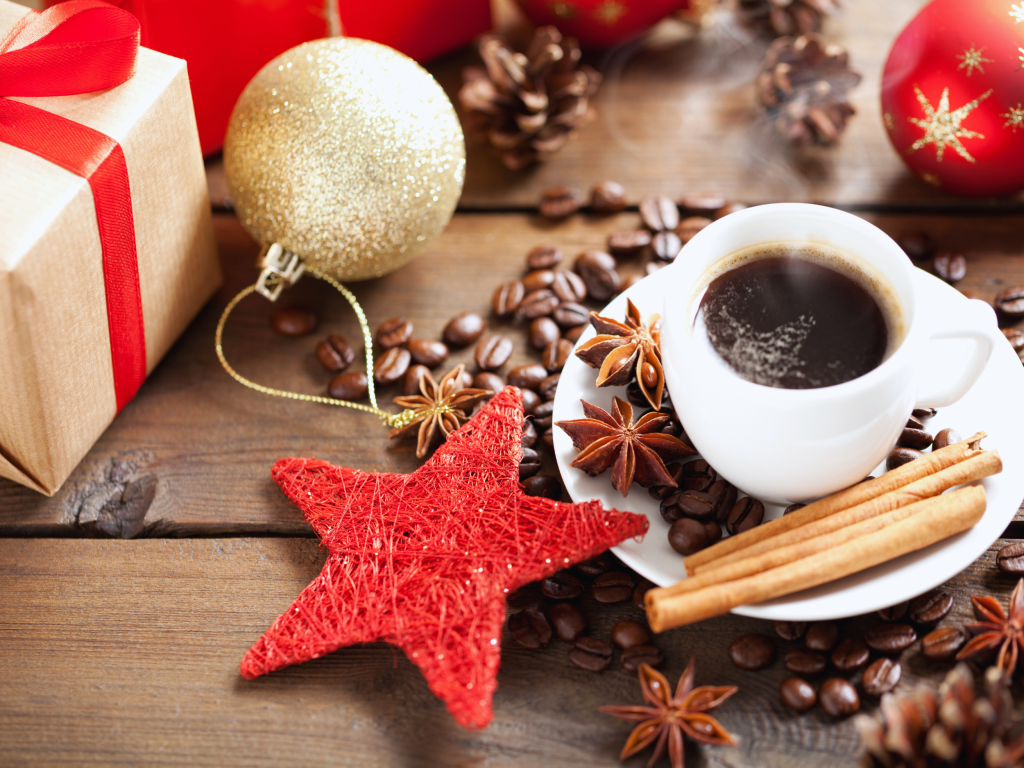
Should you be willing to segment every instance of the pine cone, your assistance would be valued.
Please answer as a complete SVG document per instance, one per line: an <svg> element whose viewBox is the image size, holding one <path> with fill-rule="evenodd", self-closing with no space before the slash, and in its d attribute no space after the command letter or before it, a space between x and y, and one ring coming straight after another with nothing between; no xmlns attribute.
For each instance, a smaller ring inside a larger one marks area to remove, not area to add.
<svg viewBox="0 0 1024 768"><path fill-rule="evenodd" d="M881 698L880 716L859 715L855 722L866 750L862 758L864 768L938 768L942 766L956 766L960 768L1009 768L1020 765L1024 752L1024 737L1011 735L1013 704L1006 681L996 668L989 669L985 676L985 695L976 695L974 676L967 665L960 664L949 672L937 691L925 688L899 695L887 694Z"/></svg>
<svg viewBox="0 0 1024 768"><path fill-rule="evenodd" d="M756 82L757 94L779 133L790 142L797 145L819 144L832 145L844 131L848 118L856 113L847 96L847 92L861 81L861 75L850 68L846 49L836 44L825 45L819 35L809 34L794 38L782 37L775 40L767 51Z"/></svg>
<svg viewBox="0 0 1024 768"><path fill-rule="evenodd" d="M739 10L742 18L749 24L769 31L776 35L801 35L819 31L826 16L838 10L838 0L739 0Z"/></svg>
<svg viewBox="0 0 1024 768"><path fill-rule="evenodd" d="M504 164L514 170L549 158L575 136L577 130L595 117L589 100L597 91L602 76L595 70L580 63L580 48L575 38L564 38L554 26L538 28L527 51L523 53L513 51L501 37L489 36L482 37L478 48L485 67L466 67L463 72L463 85L459 93L460 102L473 118L466 131L484 138L501 153Z"/></svg>

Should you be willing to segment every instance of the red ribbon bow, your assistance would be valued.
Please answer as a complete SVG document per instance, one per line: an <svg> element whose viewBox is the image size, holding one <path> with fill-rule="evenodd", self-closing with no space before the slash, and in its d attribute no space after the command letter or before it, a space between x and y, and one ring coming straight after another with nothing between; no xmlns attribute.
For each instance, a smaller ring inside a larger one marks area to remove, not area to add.
<svg viewBox="0 0 1024 768"><path fill-rule="evenodd" d="M105 134L39 108L7 98L0 98L0 141L35 154L86 179L92 189L101 244L115 392L118 412L134 397L146 376L146 348L131 196L126 162L120 145ZM128 12L97 0L68 0L41 12L29 11L0 42L0 96L55 96L84 93L112 88L130 79L135 73L140 33L138 21Z"/></svg>

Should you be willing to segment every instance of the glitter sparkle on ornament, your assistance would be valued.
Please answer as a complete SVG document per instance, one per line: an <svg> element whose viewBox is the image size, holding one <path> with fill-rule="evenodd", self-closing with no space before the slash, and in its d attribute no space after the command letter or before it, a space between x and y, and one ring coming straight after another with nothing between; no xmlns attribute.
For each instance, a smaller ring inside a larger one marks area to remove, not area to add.
<svg viewBox="0 0 1024 768"><path fill-rule="evenodd" d="M985 138L982 134L962 127L963 120L984 100L993 93L991 89L972 101L953 111L949 110L949 91L948 87L943 90L937 109L932 106L919 87L915 85L917 99L925 113L927 119L907 118L910 122L924 129L926 133L911 145L907 153L911 153L933 143L936 149L936 161L942 162L946 146L950 146L963 158L972 163L976 162L960 141L961 138Z"/></svg>
<svg viewBox="0 0 1024 768"><path fill-rule="evenodd" d="M961 55L956 57L963 62L956 68L959 70L967 68L966 76L970 77L975 69L985 75L983 63L994 63L994 60L982 57L982 54L986 48L984 45L980 50L976 50L973 45Z"/></svg>
<svg viewBox="0 0 1024 768"><path fill-rule="evenodd" d="M1014 19L1017 24L1024 22L1024 2L1019 5L1015 4L1011 5L1011 9L1008 14Z"/></svg>
<svg viewBox="0 0 1024 768"><path fill-rule="evenodd" d="M1024 127L1024 109L1019 101L1016 107L1008 106L1008 112L1000 114L1000 117L1006 118L1003 128L1011 128L1015 134L1018 127Z"/></svg>

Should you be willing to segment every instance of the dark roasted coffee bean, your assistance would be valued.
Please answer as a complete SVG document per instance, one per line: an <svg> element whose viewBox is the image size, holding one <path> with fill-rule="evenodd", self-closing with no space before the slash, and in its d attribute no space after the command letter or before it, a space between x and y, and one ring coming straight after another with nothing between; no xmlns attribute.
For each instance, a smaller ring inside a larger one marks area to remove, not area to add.
<svg viewBox="0 0 1024 768"><path fill-rule="evenodd" d="M689 490L706 491L718 478L717 472L703 459L698 459L684 464L682 479L680 486L681 489Z"/></svg>
<svg viewBox="0 0 1024 768"><path fill-rule="evenodd" d="M662 518L671 525L683 517L682 513L677 503L681 493L678 489L671 489L668 495L661 499L659 507Z"/></svg>
<svg viewBox="0 0 1024 768"><path fill-rule="evenodd" d="M557 246L544 245L533 248L529 251L526 257L526 261L527 269L531 271L541 269L550 269L560 263L563 257L562 251Z"/></svg>
<svg viewBox="0 0 1024 768"><path fill-rule="evenodd" d="M685 517L681 517L672 524L668 534L668 541L673 550L685 557L693 554L707 547L711 543L707 528L699 521Z"/></svg>
<svg viewBox="0 0 1024 768"><path fill-rule="evenodd" d="M822 709L832 717L846 717L858 711L860 707L859 697L856 690L850 682L842 678L830 678L823 683L819 692L819 699Z"/></svg>
<svg viewBox="0 0 1024 768"><path fill-rule="evenodd" d="M409 367L402 378L402 394L407 397L421 394L420 385L420 380L424 374L429 374L430 372L426 366L418 364Z"/></svg>
<svg viewBox="0 0 1024 768"><path fill-rule="evenodd" d="M578 598L584 592L584 584L579 578L567 570L563 570L543 580L541 586L543 594L550 599L559 600L568 600Z"/></svg>
<svg viewBox="0 0 1024 768"><path fill-rule="evenodd" d="M796 503L790 505L786 507L783 513L784 516L796 511L805 507L807 505L800 503Z"/></svg>
<svg viewBox="0 0 1024 768"><path fill-rule="evenodd" d="M561 490L558 480L553 477L545 475L536 475L521 482L524 493L529 496L541 497L558 500Z"/></svg>
<svg viewBox="0 0 1024 768"><path fill-rule="evenodd" d="M725 197L717 193L705 191L699 191L684 195L678 206L689 214L695 216L712 216L726 205Z"/></svg>
<svg viewBox="0 0 1024 768"><path fill-rule="evenodd" d="M552 270L545 269L543 270L536 270L529 273L522 279L522 283L527 294L543 288L548 288L553 284L555 277L555 272Z"/></svg>
<svg viewBox="0 0 1024 768"><path fill-rule="evenodd" d="M687 244L690 240L706 227L712 223L711 219L699 216L692 216L682 220L675 229L675 233L679 238L683 245Z"/></svg>
<svg viewBox="0 0 1024 768"><path fill-rule="evenodd" d="M641 623L631 620L621 620L612 628L610 636L613 643L621 649L625 649L635 646L649 644L652 638L650 631Z"/></svg>
<svg viewBox="0 0 1024 768"><path fill-rule="evenodd" d="M612 181L602 181L594 185L591 194L591 208L593 212L602 214L615 213L623 210L627 204L625 188L616 182Z"/></svg>
<svg viewBox="0 0 1024 768"><path fill-rule="evenodd" d="M562 302L581 302L587 298L587 291L586 286L582 278L574 272L566 270L559 270L554 273L554 278L551 284L550 288ZM589 312L582 322L586 323L589 319Z"/></svg>
<svg viewBox="0 0 1024 768"><path fill-rule="evenodd" d="M816 703L817 695L813 687L806 681L796 676L792 676L783 680L780 685L780 696L784 704L791 709L799 713L807 711Z"/></svg>
<svg viewBox="0 0 1024 768"><path fill-rule="evenodd" d="M847 638L841 641L831 654L832 663L837 669L843 672L852 672L862 668L867 664L870 658L870 651L866 644L860 639Z"/></svg>
<svg viewBox="0 0 1024 768"><path fill-rule="evenodd" d="M611 571L598 576L593 583L591 590L593 597L597 602L605 604L617 603L627 601L632 597L635 585L631 577L627 573Z"/></svg>
<svg viewBox="0 0 1024 768"><path fill-rule="evenodd" d="M612 558L608 555L602 554L576 564L572 567L582 575L588 578L593 578L611 569L613 566Z"/></svg>
<svg viewBox="0 0 1024 768"><path fill-rule="evenodd" d="M564 302L555 309L552 315L555 322L562 328L570 328L580 326L584 326L589 322L590 314L586 307L574 302Z"/></svg>
<svg viewBox="0 0 1024 768"><path fill-rule="evenodd" d="M785 666L793 673L803 675L813 675L822 672L828 663L825 654L798 648L794 648L787 651L785 657Z"/></svg>
<svg viewBox="0 0 1024 768"><path fill-rule="evenodd" d="M534 349L541 350L552 342L557 341L560 337L560 331L556 323L550 317L540 317L531 321L528 331L528 336L530 344Z"/></svg>
<svg viewBox="0 0 1024 768"><path fill-rule="evenodd" d="M913 416L923 420L931 418L937 414L937 410L933 408L915 408L912 413Z"/></svg>
<svg viewBox="0 0 1024 768"><path fill-rule="evenodd" d="M433 368L441 364L447 359L449 352L447 345L440 341L428 339L413 339L408 342L407 346L413 361L418 364Z"/></svg>
<svg viewBox="0 0 1024 768"><path fill-rule="evenodd" d="M544 191L539 204L539 213L545 218L553 220L563 219L578 211L582 204L582 195L578 189L567 186L558 186Z"/></svg>
<svg viewBox="0 0 1024 768"><path fill-rule="evenodd" d="M568 642L572 642L582 635L586 629L586 621L583 613L578 607L571 603L559 602L548 607L547 612L548 619L556 635L561 639Z"/></svg>
<svg viewBox="0 0 1024 768"><path fill-rule="evenodd" d="M708 493L697 491L682 491L678 495L675 503L679 508L683 516L702 522L715 519L716 508L715 501Z"/></svg>
<svg viewBox="0 0 1024 768"><path fill-rule="evenodd" d="M883 621L890 622L894 622L903 619L907 612L909 605L908 600L883 609L879 609L876 613Z"/></svg>
<svg viewBox="0 0 1024 768"><path fill-rule="evenodd" d="M723 534L721 524L716 520L703 521L703 524L708 533L709 539L709 546L718 542L722 538Z"/></svg>
<svg viewBox="0 0 1024 768"><path fill-rule="evenodd" d="M927 432L918 429L904 428L897 442L897 446L919 450L923 450L931 445L933 440L933 436Z"/></svg>
<svg viewBox="0 0 1024 768"><path fill-rule="evenodd" d="M636 587L633 594L633 603L635 607L641 611L646 611L645 598L647 592L655 587L653 583L646 579L642 579Z"/></svg>
<svg viewBox="0 0 1024 768"><path fill-rule="evenodd" d="M933 258L933 270L937 276L948 283L954 283L964 278L966 273L966 262L963 256L958 254L944 253L940 253Z"/></svg>
<svg viewBox="0 0 1024 768"><path fill-rule="evenodd" d="M898 467L908 463L923 456L923 453L914 449L902 447L896 447L888 456L886 460L886 468L890 471Z"/></svg>
<svg viewBox="0 0 1024 768"><path fill-rule="evenodd" d="M722 478L718 478L706 492L713 501L715 505L715 520L720 523L725 523L737 500L738 492L736 488Z"/></svg>
<svg viewBox="0 0 1024 768"><path fill-rule="evenodd" d="M654 235L651 242L651 247L655 257L662 261L669 262L673 261L678 255L682 249L683 243L679 237L672 231L659 232Z"/></svg>
<svg viewBox="0 0 1024 768"><path fill-rule="evenodd" d="M917 639L916 631L908 624L882 624L871 627L865 632L864 640L871 649L887 655L894 655L910 647Z"/></svg>
<svg viewBox="0 0 1024 768"><path fill-rule="evenodd" d="M651 486L648 490L650 496L656 500L663 500L669 496L679 492L678 488L680 480L682 476L683 466L678 463L674 462L667 465L666 468L676 485L659 485Z"/></svg>
<svg viewBox="0 0 1024 768"><path fill-rule="evenodd" d="M343 336L333 334L326 339L318 343L316 349L316 355L320 363L329 371L339 373L345 369L354 359L354 353Z"/></svg>
<svg viewBox="0 0 1024 768"><path fill-rule="evenodd" d="M549 375L547 370L542 365L536 364L525 364L516 367L511 370L508 375L508 383L523 389L530 389L536 391L539 387L542 381Z"/></svg>
<svg viewBox="0 0 1024 768"><path fill-rule="evenodd" d="M901 667L898 662L888 658L883 657L876 660L865 669L862 676L862 685L866 693L875 697L879 697L895 689L901 678Z"/></svg>
<svg viewBox="0 0 1024 768"><path fill-rule="evenodd" d="M949 428L945 428L937 433L932 443L933 450L937 450L959 442L963 439L955 429Z"/></svg>
<svg viewBox="0 0 1024 768"><path fill-rule="evenodd" d="M477 341L485 329L485 324L480 315L472 312L462 312L451 319L442 331L443 340L450 346L460 348L465 347Z"/></svg>
<svg viewBox="0 0 1024 768"><path fill-rule="evenodd" d="M530 608L511 615L508 620L508 628L514 639L522 646L531 649L537 649L547 645L550 641L552 636L552 628L543 613L535 608Z"/></svg>
<svg viewBox="0 0 1024 768"><path fill-rule="evenodd" d="M377 342L382 348L387 349L403 345L410 339L413 331L413 327L412 323L402 317L395 317L384 321L378 328L375 337Z"/></svg>
<svg viewBox="0 0 1024 768"><path fill-rule="evenodd" d="M560 303L558 299L553 292L546 288L542 288L527 294L516 312L524 319L531 320L541 317L550 316Z"/></svg>
<svg viewBox="0 0 1024 768"><path fill-rule="evenodd" d="M996 295L994 304L996 309L1006 317L1015 318L1024 317L1024 287L1015 286L1004 290Z"/></svg>
<svg viewBox="0 0 1024 768"><path fill-rule="evenodd" d="M1019 353L1024 350L1024 332L1021 331L1015 328L1005 328L1001 331L1015 352Z"/></svg>
<svg viewBox="0 0 1024 768"><path fill-rule="evenodd" d="M504 383L502 379L494 373L484 371L476 374L473 379L472 386L476 388L488 390L496 394L502 391L504 387Z"/></svg>
<svg viewBox="0 0 1024 768"><path fill-rule="evenodd" d="M912 261L924 261L934 256L937 247L933 238L926 233L922 232L906 233L899 237L897 241L899 245Z"/></svg>
<svg viewBox="0 0 1024 768"><path fill-rule="evenodd" d="M927 658L935 660L951 659L967 641L967 636L960 627L945 627L934 630L922 638L921 648L922 652Z"/></svg>
<svg viewBox="0 0 1024 768"><path fill-rule="evenodd" d="M614 257L604 252L594 250L581 253L575 261L574 268L585 284L589 298L599 301L604 301L619 293L621 286L621 281L616 269L616 263Z"/></svg>
<svg viewBox="0 0 1024 768"><path fill-rule="evenodd" d="M411 361L411 354L407 349L400 347L391 347L378 360L374 369L374 380L381 385L386 385L396 382L406 373Z"/></svg>
<svg viewBox="0 0 1024 768"><path fill-rule="evenodd" d="M926 432L923 422L915 416L911 415L908 419L906 426L908 428L921 430Z"/></svg>
<svg viewBox="0 0 1024 768"><path fill-rule="evenodd" d="M821 652L830 652L835 646L838 639L838 627L835 621L823 621L811 623L805 635L805 644L809 650Z"/></svg>
<svg viewBox="0 0 1024 768"><path fill-rule="evenodd" d="M539 384L538 393L543 401L545 402L554 400L558 384L560 380L560 373L554 373L547 377Z"/></svg>
<svg viewBox="0 0 1024 768"><path fill-rule="evenodd" d="M277 308L270 314L270 326L278 334L291 337L300 337L313 332L317 325L317 316L312 312L300 307L291 306Z"/></svg>
<svg viewBox="0 0 1024 768"><path fill-rule="evenodd" d="M611 646L595 638L584 636L576 639L573 648L569 653L569 659L576 666L589 672L600 672L608 668L611 664L613 651Z"/></svg>
<svg viewBox="0 0 1024 768"><path fill-rule="evenodd" d="M353 401L358 401L368 396L368 381L364 372L349 372L340 374L332 379L328 386L329 396L335 399Z"/></svg>
<svg viewBox="0 0 1024 768"><path fill-rule="evenodd" d="M725 522L726 528L733 536L757 526L762 522L764 515L764 506L762 502L751 497L745 497L738 500L733 506Z"/></svg>
<svg viewBox="0 0 1024 768"><path fill-rule="evenodd" d="M514 280L503 283L496 288L492 296L492 310L497 317L508 317L515 313L525 295L525 287L521 281Z"/></svg>
<svg viewBox="0 0 1024 768"><path fill-rule="evenodd" d="M737 212L748 209L748 206L742 203L734 202L727 204L714 213L714 217L716 220Z"/></svg>
<svg viewBox="0 0 1024 768"><path fill-rule="evenodd" d="M953 598L951 594L943 590L933 590L916 598L909 603L908 619L921 626L934 626L948 614L953 606Z"/></svg>
<svg viewBox="0 0 1024 768"><path fill-rule="evenodd" d="M795 641L801 639L806 633L808 626L808 622L802 622L780 621L777 620L773 622L775 632L781 638L788 641Z"/></svg>
<svg viewBox="0 0 1024 768"><path fill-rule="evenodd" d="M531 389L521 388L521 392L524 414L531 417L535 410L541 403L539 395Z"/></svg>
<svg viewBox="0 0 1024 768"><path fill-rule="evenodd" d="M1014 575L1024 575L1024 542L1020 541L1016 541L1009 544L1000 549L996 557L997 566L1002 571Z"/></svg>
<svg viewBox="0 0 1024 768"><path fill-rule="evenodd" d="M475 358L477 366L483 371L493 371L498 369L507 362L513 351L514 347L512 340L505 336L499 334L495 334L479 340L475 349Z"/></svg>
<svg viewBox="0 0 1024 768"><path fill-rule="evenodd" d="M527 608L537 608L543 600L539 583L533 582L521 587L507 596L506 601L509 608L516 611L523 610Z"/></svg>
<svg viewBox="0 0 1024 768"><path fill-rule="evenodd" d="M620 258L630 258L635 256L653 241L649 230L640 230L624 230L611 233L608 237L607 242L608 251L614 256Z"/></svg>
<svg viewBox="0 0 1024 768"><path fill-rule="evenodd" d="M548 451L553 453L554 447L553 430L549 428L540 434L540 445Z"/></svg>
<svg viewBox="0 0 1024 768"><path fill-rule="evenodd" d="M540 431L550 430L552 424L553 402L547 401L541 403L534 408L533 415L533 421L539 432Z"/></svg>
<svg viewBox="0 0 1024 768"><path fill-rule="evenodd" d="M539 455L534 449L523 447L523 455L519 465L519 476L520 480L536 475L541 470L541 461Z"/></svg>
<svg viewBox="0 0 1024 768"><path fill-rule="evenodd" d="M675 203L670 199L664 196L647 195L639 203L640 214L644 225L651 230L655 232L665 231L674 229L679 224L679 210Z"/></svg>
<svg viewBox="0 0 1024 768"><path fill-rule="evenodd" d="M763 634L757 633L749 633L741 636L732 641L728 649L729 656L736 667L743 670L754 671L766 668L772 664L775 658L775 646L771 638Z"/></svg>
<svg viewBox="0 0 1024 768"><path fill-rule="evenodd" d="M649 644L645 644L631 647L622 651L620 655L620 662L623 668L630 672L637 672L642 664L646 664L652 667L660 666L664 661L664 655L660 649L653 645Z"/></svg>
<svg viewBox="0 0 1024 768"><path fill-rule="evenodd" d="M541 362L547 370L553 373L557 373L561 371L570 356L572 352L572 343L565 339L560 339L547 345L541 353Z"/></svg>
<svg viewBox="0 0 1024 768"><path fill-rule="evenodd" d="M523 430L521 440L521 445L525 448L532 448L536 443L538 439L538 434L533 424L532 419L524 418L523 425Z"/></svg>

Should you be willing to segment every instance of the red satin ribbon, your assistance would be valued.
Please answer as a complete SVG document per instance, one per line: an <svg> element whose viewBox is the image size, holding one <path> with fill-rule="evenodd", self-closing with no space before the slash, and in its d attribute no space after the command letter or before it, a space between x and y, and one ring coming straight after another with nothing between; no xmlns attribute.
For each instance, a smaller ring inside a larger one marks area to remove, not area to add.
<svg viewBox="0 0 1024 768"><path fill-rule="evenodd" d="M0 97L0 140L43 158L87 180L92 190L101 245L115 393L118 412L133 398L146 376L146 348L130 186L125 158L118 142L102 133L36 107ZM115 87L134 76L139 40L139 22L129 13L97 0L68 0L41 13L30 11L0 42L0 96L54 96L89 92Z"/></svg>

